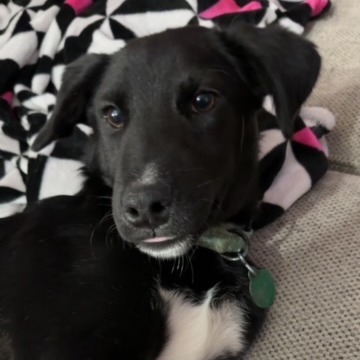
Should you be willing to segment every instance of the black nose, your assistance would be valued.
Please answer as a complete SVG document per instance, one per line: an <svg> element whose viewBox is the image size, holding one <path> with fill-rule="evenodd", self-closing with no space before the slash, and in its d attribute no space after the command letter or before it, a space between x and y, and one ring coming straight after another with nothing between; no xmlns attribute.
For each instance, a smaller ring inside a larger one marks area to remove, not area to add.
<svg viewBox="0 0 360 360"><path fill-rule="evenodd" d="M138 227L149 227L154 229L168 222L171 202L171 193L169 187L162 185L144 185L131 188L124 194L122 204L126 221L132 225Z"/></svg>

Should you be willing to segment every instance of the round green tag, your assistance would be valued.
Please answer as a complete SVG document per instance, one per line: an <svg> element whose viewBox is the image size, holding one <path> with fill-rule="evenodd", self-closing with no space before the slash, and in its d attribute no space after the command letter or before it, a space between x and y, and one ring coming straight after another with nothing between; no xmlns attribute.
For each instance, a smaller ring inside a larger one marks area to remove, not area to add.
<svg viewBox="0 0 360 360"><path fill-rule="evenodd" d="M250 283L249 288L252 299L257 306L264 309L270 308L273 304L275 300L276 295L276 291L275 282L271 274L267 270L263 269L258 269L260 270L256 270L254 274L249 273Z"/></svg>

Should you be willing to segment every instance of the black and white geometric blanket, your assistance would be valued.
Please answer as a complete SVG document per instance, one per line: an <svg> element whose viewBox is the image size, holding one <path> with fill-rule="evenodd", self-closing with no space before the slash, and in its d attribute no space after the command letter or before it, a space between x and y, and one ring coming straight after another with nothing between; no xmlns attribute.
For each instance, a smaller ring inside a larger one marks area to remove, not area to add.
<svg viewBox="0 0 360 360"><path fill-rule="evenodd" d="M81 189L83 179L79 170L82 165L79 159L83 145L92 131L84 125L79 125L70 137L49 145L38 154L30 150L30 146L39 130L47 120L52 111L65 66L84 53L112 53L120 49L131 39L172 28L195 24L208 27L219 26L230 21L243 21L261 27L276 22L289 29L301 34L308 22L322 14L331 5L329 0L103 0L0 0L0 218L23 210L27 204L43 198L62 194L73 195ZM261 188L263 197L257 222L259 226L270 222L280 215L313 186L327 170L327 148L324 136L334 125L334 117L324 108L304 108L296 120L293 138L287 141L277 127L271 104L265 101L266 119L263 123L259 160L261 167Z"/></svg>

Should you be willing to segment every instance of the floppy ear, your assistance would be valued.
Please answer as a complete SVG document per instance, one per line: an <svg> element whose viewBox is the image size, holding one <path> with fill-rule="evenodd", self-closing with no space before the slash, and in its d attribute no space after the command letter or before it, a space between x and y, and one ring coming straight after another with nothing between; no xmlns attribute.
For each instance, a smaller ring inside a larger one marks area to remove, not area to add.
<svg viewBox="0 0 360 360"><path fill-rule="evenodd" d="M253 90L255 95L262 98L266 95L273 95L274 102L279 125L286 137L290 136L293 130L293 120L301 106L310 94L315 84L319 74L321 65L321 58L314 45L310 42L297 35L275 25L262 29L253 27L249 25L235 23L221 33L223 39L229 52L239 61L244 72L246 80Z"/></svg>
<svg viewBox="0 0 360 360"><path fill-rule="evenodd" d="M33 151L38 151L56 139L70 135L75 124L85 120L86 118L86 108L93 95L94 90L102 75L109 60L109 55L88 54L81 57L67 67L63 76L61 87L59 91L53 113L50 118L40 131L32 146Z"/></svg>

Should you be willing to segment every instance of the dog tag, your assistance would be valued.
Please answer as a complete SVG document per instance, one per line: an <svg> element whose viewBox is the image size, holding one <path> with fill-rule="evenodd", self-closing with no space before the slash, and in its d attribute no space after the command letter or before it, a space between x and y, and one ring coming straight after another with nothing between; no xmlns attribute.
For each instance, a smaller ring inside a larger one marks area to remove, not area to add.
<svg viewBox="0 0 360 360"><path fill-rule="evenodd" d="M267 270L263 269L257 269L249 272L249 277L250 281L249 288L251 297L254 303L259 307L263 309L267 309L271 307L275 300L276 295L276 291L275 282L272 276Z"/></svg>
<svg viewBox="0 0 360 360"><path fill-rule="evenodd" d="M241 231L241 229L237 229L236 233L234 229L233 231L234 225L228 224L222 224L222 225L208 229L198 240L198 246L204 247L214 251L220 254L246 252L248 247L246 242L247 240L247 233Z"/></svg>

